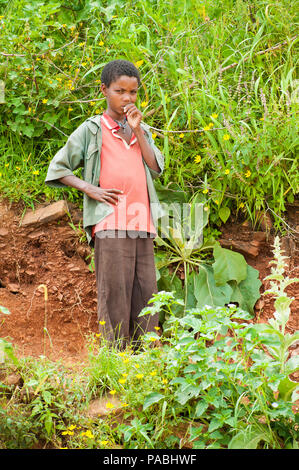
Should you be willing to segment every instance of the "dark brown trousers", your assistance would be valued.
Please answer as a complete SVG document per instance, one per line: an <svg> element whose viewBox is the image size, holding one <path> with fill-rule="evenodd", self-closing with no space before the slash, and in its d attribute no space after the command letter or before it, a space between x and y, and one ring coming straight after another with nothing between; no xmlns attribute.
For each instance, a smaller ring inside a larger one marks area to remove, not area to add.
<svg viewBox="0 0 299 470"><path fill-rule="evenodd" d="M153 316L149 315L138 317L139 313L147 304L153 293L157 293L157 288L154 255L153 238L134 237L125 232L102 231L95 234L95 268L98 296L98 316L100 332L109 343L113 344L121 349L125 348L127 344L138 345L138 338L146 332L153 331L159 320L158 315Z"/></svg>

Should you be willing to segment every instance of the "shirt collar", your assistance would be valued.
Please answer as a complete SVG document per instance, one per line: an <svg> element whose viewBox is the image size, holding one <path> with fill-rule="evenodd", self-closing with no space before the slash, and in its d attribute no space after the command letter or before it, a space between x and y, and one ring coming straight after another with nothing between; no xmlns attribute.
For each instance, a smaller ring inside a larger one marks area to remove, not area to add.
<svg viewBox="0 0 299 470"><path fill-rule="evenodd" d="M116 130L120 129L120 127L105 111L102 116L102 120L104 124L105 124L108 129L113 130L111 129L116 129Z"/></svg>

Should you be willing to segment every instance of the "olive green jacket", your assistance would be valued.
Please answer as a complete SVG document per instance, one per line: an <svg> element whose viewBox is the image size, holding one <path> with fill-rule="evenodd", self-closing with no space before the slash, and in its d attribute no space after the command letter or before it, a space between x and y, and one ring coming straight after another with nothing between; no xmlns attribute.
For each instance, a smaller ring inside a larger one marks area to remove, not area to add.
<svg viewBox="0 0 299 470"><path fill-rule="evenodd" d="M48 185L52 187L66 187L59 179L73 174L76 169L83 167L82 178L85 181L98 187L100 175L102 136L100 120L100 115L87 119L71 134L66 143L57 153L50 162L45 182ZM157 172L149 167L143 159L146 174L146 178L151 211L154 225L156 226L158 218L162 217L163 211L158 199L154 185L153 180L162 174L164 167L164 159L159 149L155 146L148 125L142 124L145 135L149 143L155 154L156 160L161 172ZM98 223L108 215L113 212L113 208L109 204L97 201L83 193L83 227L86 232L88 243L93 246L93 241L91 235L92 226Z"/></svg>

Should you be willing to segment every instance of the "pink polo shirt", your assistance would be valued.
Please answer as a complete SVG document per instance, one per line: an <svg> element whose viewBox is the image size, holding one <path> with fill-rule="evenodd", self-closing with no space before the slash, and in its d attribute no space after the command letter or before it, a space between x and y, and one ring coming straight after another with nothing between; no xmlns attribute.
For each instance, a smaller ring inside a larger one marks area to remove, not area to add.
<svg viewBox="0 0 299 470"><path fill-rule="evenodd" d="M123 230L148 232L156 236L156 231L152 220L149 201L145 170L140 147L136 137L133 132L129 145L117 132L120 126L110 117L105 112L101 118L102 132L101 167L99 185L101 188L122 190L123 194L118 195L120 201L115 205L111 204L114 211L93 227L92 235L97 232L103 230Z"/></svg>

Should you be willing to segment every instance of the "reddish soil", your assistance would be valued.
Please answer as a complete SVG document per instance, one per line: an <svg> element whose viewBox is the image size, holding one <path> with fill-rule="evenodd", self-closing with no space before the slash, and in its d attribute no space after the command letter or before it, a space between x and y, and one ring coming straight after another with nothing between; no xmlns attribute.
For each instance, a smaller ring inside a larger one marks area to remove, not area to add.
<svg viewBox="0 0 299 470"><path fill-rule="evenodd" d="M95 275L88 267L89 262L85 260L91 250L86 244L80 244L79 238L69 224L70 219L66 217L58 221L38 226L21 227L20 222L25 208L20 204L11 204L0 200L0 304L10 310L11 315L0 315L0 337L8 339L13 345L18 355L36 357L44 354L52 360L60 359L69 364L83 361L87 356L86 339L92 333L97 333L97 301ZM270 272L269 262L273 259L272 246L274 238L271 233L260 245L258 257L245 256L247 263L259 270L262 283L261 295L269 285L263 280ZM253 237L253 231L248 224L230 222L221 229L223 238L250 242ZM291 316L286 329L292 334L299 328L299 298L297 284L288 287L287 291L294 299L291 305ZM273 301L270 296L262 296L256 305L254 321L263 322L274 315ZM291 243L284 245L289 247L288 273L289 277L299 277L298 258L298 245L292 234ZM287 214L287 223L298 231L298 206L293 206ZM73 222L77 224L81 216L76 207L71 205L70 210ZM47 285L48 299L45 303L44 290L40 285ZM46 323L48 335L44 336L44 327Z"/></svg>

